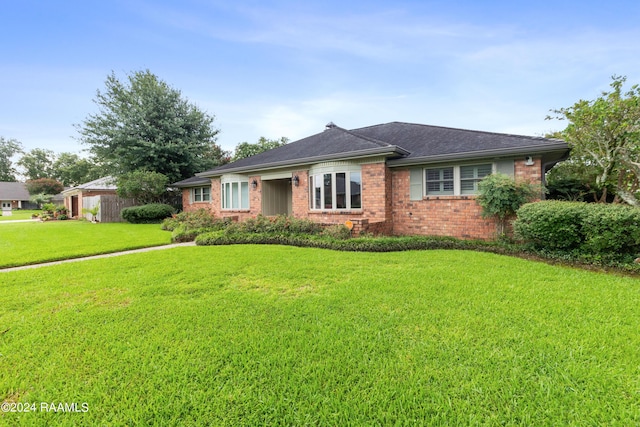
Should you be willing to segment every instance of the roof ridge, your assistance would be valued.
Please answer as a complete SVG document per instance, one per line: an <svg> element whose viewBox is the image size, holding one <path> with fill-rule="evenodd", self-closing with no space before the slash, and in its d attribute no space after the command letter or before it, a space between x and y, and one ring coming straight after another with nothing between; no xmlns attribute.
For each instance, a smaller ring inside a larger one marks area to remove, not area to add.
<svg viewBox="0 0 640 427"><path fill-rule="evenodd" d="M351 130L345 129L341 127L337 126L336 126L332 129L337 129L346 133L353 136L375 144L379 146L380 147L390 147L394 145L381 140L380 140L363 135L361 135Z"/></svg>
<svg viewBox="0 0 640 427"><path fill-rule="evenodd" d="M397 121L393 121L391 122L385 123L363 127L352 130L354 132L359 130L372 128L379 127L392 124L409 125L423 127L434 128L477 133L492 135L508 136L521 138L551 140L558 139L556 138L548 138L541 136L535 136L519 134L501 132L491 131L487 131L472 129L459 128L448 126L434 125Z"/></svg>

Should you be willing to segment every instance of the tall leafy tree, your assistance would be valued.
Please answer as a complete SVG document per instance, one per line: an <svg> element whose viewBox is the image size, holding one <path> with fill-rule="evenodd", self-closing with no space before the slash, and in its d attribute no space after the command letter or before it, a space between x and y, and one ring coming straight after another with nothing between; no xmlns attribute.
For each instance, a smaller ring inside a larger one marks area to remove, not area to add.
<svg viewBox="0 0 640 427"><path fill-rule="evenodd" d="M167 176L171 183L192 176L196 173L214 167L222 162L224 153L216 143L217 130L213 125L214 118L183 98L180 91L173 88L146 69L129 74L124 82L119 80L113 72L107 77L104 90L98 90L94 102L99 106L99 112L91 115L76 127L80 135L79 140L90 146L90 151L100 163L104 164L108 172L115 175L140 170L157 172Z"/></svg>
<svg viewBox="0 0 640 427"><path fill-rule="evenodd" d="M4 137L0 137L0 181L11 182L15 182L17 171L14 166L12 158L17 155L23 152L23 148L21 143L14 139L5 139Z"/></svg>
<svg viewBox="0 0 640 427"><path fill-rule="evenodd" d="M22 169L22 174L29 180L35 180L43 178L51 178L53 175L53 166L56 156L52 150L37 148L35 148L26 153L19 159L17 163Z"/></svg>
<svg viewBox="0 0 640 427"><path fill-rule="evenodd" d="M127 198L132 198L136 199L138 203L142 204L155 203L161 203L165 201L167 194L167 187L169 183L167 177L161 173L138 170L120 175L117 179L117 193L120 197Z"/></svg>
<svg viewBox="0 0 640 427"><path fill-rule="evenodd" d="M596 192L600 194L600 202L607 201L607 189L612 188L618 198L633 206L640 206L639 192L640 188L640 87L636 84L624 93L623 88L626 81L625 77L614 76L610 85L612 89L604 92L596 99L591 101L583 100L576 102L573 106L552 111L556 114L555 118L568 121L568 125L561 135L572 147L572 158L582 163L595 173Z"/></svg>
<svg viewBox="0 0 640 427"><path fill-rule="evenodd" d="M233 161L248 157L285 145L289 142L289 139L285 137L275 140L270 140L264 137L260 137L257 143L253 143L253 144L246 142L239 143L236 147L232 160Z"/></svg>
<svg viewBox="0 0 640 427"><path fill-rule="evenodd" d="M53 172L53 177L61 182L66 186L76 186L86 182L92 181L101 177L104 175L99 166L89 159L83 158L76 154L67 152L63 152L57 156L52 166Z"/></svg>

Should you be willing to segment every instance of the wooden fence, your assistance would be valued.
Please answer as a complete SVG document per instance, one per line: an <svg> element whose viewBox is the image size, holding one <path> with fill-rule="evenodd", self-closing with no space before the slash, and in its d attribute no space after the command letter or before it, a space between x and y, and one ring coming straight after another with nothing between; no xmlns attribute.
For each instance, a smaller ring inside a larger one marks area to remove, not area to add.
<svg viewBox="0 0 640 427"><path fill-rule="evenodd" d="M84 197L82 198L83 209L91 209L99 205L97 220L100 222L123 222L120 214L123 208L137 205L136 204L134 199L125 199L121 198L116 195L97 195L99 196ZM92 214L83 214L88 220L92 219Z"/></svg>

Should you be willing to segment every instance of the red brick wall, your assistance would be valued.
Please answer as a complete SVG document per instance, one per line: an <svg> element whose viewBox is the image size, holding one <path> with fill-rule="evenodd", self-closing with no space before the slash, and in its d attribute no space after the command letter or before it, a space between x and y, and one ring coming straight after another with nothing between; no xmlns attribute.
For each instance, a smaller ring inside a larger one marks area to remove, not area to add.
<svg viewBox="0 0 640 427"><path fill-rule="evenodd" d="M467 239L492 239L495 235L496 227L494 221L486 220L481 217L481 208L476 204L474 196L439 196L411 202L409 195L409 170L403 170L394 171L393 218L393 234L400 235L421 235L446 236Z"/></svg>
<svg viewBox="0 0 640 427"><path fill-rule="evenodd" d="M294 172L293 170L292 177L298 176L299 183L297 187L293 184L292 188L292 216L299 218L305 218L309 216L309 170L299 170Z"/></svg>
<svg viewBox="0 0 640 427"><path fill-rule="evenodd" d="M211 212L213 211L212 201L208 202L191 202L191 188L184 188L182 191L182 199L183 211L187 212L192 211L198 210L203 208Z"/></svg>
<svg viewBox="0 0 640 427"><path fill-rule="evenodd" d="M540 157L533 157L533 165L525 165L525 159L517 160L515 162L515 178L518 180L523 179L530 182L537 184L542 183L543 169Z"/></svg>
<svg viewBox="0 0 640 427"><path fill-rule="evenodd" d="M393 194L392 198L393 208L393 234L400 235L421 235L448 236L465 239L482 239L487 240L494 239L496 235L496 224L494 220L482 218L481 214L482 210L475 200L475 196L433 196L415 201L410 200L410 173L408 169L393 170ZM525 160L516 160L514 166L516 179L523 179L536 184L541 183L542 175L542 169L541 158L533 158L535 164L530 166L525 165Z"/></svg>

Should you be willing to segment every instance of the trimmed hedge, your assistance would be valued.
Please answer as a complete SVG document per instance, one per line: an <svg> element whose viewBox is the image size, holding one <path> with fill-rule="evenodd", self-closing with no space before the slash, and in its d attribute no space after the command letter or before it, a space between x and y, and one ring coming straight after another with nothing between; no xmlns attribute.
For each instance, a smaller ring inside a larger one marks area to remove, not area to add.
<svg viewBox="0 0 640 427"><path fill-rule="evenodd" d="M155 203L154 204L150 204L125 208L121 211L121 216L125 221L138 224L143 223L158 223L173 215L175 211L171 205Z"/></svg>
<svg viewBox="0 0 640 427"><path fill-rule="evenodd" d="M518 212L514 227L516 236L532 246L535 250L569 252L588 257L602 257L610 259L623 259L640 253L640 209L624 205L600 204L590 204L578 202L550 201L525 204Z"/></svg>
<svg viewBox="0 0 640 427"><path fill-rule="evenodd" d="M367 252L391 252L412 250L443 249L478 250L504 254L512 252L508 247L491 242L462 240L452 238L440 237L409 236L405 237L362 237L347 239L331 237L324 235L292 234L252 233L230 233L226 229L214 232L202 234L195 239L196 244L200 246L215 245L250 244L274 244L328 249L344 251Z"/></svg>

